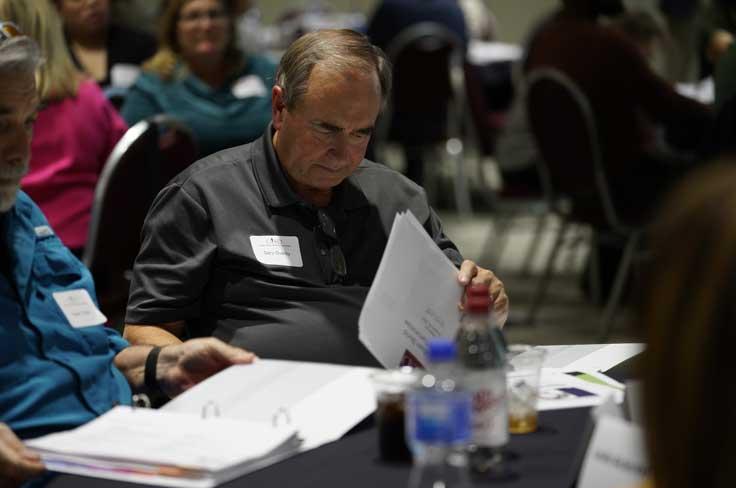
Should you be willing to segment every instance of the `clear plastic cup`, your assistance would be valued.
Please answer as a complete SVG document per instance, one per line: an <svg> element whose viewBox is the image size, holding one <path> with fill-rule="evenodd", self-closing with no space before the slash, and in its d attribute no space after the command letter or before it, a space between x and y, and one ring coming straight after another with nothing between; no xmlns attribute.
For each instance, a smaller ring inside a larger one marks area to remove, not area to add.
<svg viewBox="0 0 736 488"><path fill-rule="evenodd" d="M539 393L541 370L546 354L546 350L522 344L509 345L507 358L509 366L507 374L509 421L509 432L513 434L522 434L536 431L538 426L538 415L537 404Z"/></svg>

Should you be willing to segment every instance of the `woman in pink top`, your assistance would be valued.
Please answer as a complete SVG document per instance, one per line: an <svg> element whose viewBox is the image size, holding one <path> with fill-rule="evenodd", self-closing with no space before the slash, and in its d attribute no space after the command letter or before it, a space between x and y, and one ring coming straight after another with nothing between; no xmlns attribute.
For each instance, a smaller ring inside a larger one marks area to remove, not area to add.
<svg viewBox="0 0 736 488"><path fill-rule="evenodd" d="M57 235L76 254L80 256L86 242L95 187L103 166L114 146L127 129L126 124L107 100L94 80L87 79L75 67L65 47L62 25L58 14L48 0L0 0L0 17L13 21L25 32L39 43L46 61L41 69L39 85L43 106L35 123L29 172L22 181L22 187L41 208Z"/></svg>

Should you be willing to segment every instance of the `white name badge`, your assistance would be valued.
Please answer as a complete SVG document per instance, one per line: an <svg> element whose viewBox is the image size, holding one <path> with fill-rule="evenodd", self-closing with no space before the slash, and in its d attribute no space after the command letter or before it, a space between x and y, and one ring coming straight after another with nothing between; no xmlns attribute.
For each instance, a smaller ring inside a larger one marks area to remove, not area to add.
<svg viewBox="0 0 736 488"><path fill-rule="evenodd" d="M232 87L232 92L234 96L238 98L259 97L267 96L269 93L268 89L261 79L254 75L248 75L237 80Z"/></svg>
<svg viewBox="0 0 736 488"><path fill-rule="evenodd" d="M55 235L53 231L49 226L45 225L41 225L43 226L38 226L33 229L35 233L38 238L42 238L47 237Z"/></svg>
<svg viewBox="0 0 736 488"><path fill-rule="evenodd" d="M617 488L637 485L648 475L648 464L644 446L643 431L641 427L630 423L622 419L610 416L602 416L597 421L595 430L588 447L578 483L578 488Z"/></svg>
<svg viewBox="0 0 736 488"><path fill-rule="evenodd" d="M255 257L260 263L268 265L275 265L295 267L303 267L303 263L298 238L295 236L250 236L250 240Z"/></svg>
<svg viewBox="0 0 736 488"><path fill-rule="evenodd" d="M102 314L93 301L87 290L83 289L72 290L52 293L53 297L65 316L71 326L75 328L80 328L99 325L107 322L107 318Z"/></svg>
<svg viewBox="0 0 736 488"><path fill-rule="evenodd" d="M128 89L135 83L141 72L141 68L133 64L122 63L118 63L113 65L110 71L110 82L113 87Z"/></svg>

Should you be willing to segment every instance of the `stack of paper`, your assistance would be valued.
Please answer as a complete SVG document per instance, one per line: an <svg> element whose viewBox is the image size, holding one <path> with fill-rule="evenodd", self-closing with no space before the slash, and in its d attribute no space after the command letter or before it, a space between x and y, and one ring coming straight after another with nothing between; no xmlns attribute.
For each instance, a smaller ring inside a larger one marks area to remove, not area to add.
<svg viewBox="0 0 736 488"><path fill-rule="evenodd" d="M76 429L27 441L27 445L41 454L48 470L165 486L200 487L211 487L272 463L296 451L299 444L293 427L285 426L274 427L270 423L216 418L203 418L199 416L125 407L117 407L101 417Z"/></svg>

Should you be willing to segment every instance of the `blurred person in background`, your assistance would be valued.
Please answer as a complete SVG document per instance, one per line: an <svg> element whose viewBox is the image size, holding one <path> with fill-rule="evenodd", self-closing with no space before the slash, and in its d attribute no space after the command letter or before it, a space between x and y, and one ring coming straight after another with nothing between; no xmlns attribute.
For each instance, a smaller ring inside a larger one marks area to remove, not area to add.
<svg viewBox="0 0 736 488"><path fill-rule="evenodd" d="M495 154L502 176L504 192L512 195L538 194L542 192L538 168L539 153L527 120L526 107L526 81L522 68L526 59L522 58L514 68L514 98L497 141ZM667 33L652 14L646 11L636 10L620 12L613 9L610 16L602 16L598 21L618 31L633 43L643 56L649 65L653 65L660 42L666 39ZM541 19L531 30L523 49L528 53L530 43L539 31L545 27L547 23L556 19L559 11Z"/></svg>
<svg viewBox="0 0 736 488"><path fill-rule="evenodd" d="M39 112L34 131L29 172L22 180L22 187L41 208L59 237L77 256L81 256L86 242L96 184L107 158L117 142L128 128L95 82L76 68L65 47L62 24L57 12L49 0L0 0L0 16L17 24L29 36L38 42L45 60L39 75L39 90L43 107Z"/></svg>
<svg viewBox="0 0 736 488"><path fill-rule="evenodd" d="M421 186L424 182L425 171L426 147L430 141L443 140L447 126L450 83L449 75L438 75L436 63L429 66L425 65L415 69L413 60L409 60L406 64L412 64L410 71L423 70L415 76L419 79L429 71L433 77L433 81L427 86L434 97L439 90L431 88L439 84L449 94L443 99L427 100L428 104L422 103L427 96L423 91L428 89L419 84L402 80L407 78L407 69L393 67L395 80L393 96L393 114L384 114L391 117L388 139L401 143L405 164L404 174ZM392 42L405 30L420 23L434 23L444 27L454 35L464 54L470 39L463 11L456 0L383 0L378 4L369 21L366 34L374 44L392 56ZM408 89L415 94L416 101L406 94Z"/></svg>
<svg viewBox="0 0 736 488"><path fill-rule="evenodd" d="M652 211L663 194L699 162L712 122L712 112L707 106L678 94L670 84L654 72L638 46L620 32L598 22L599 16L624 12L621 0L562 0L562 11L539 30L531 42L524 66L525 77L536 68L555 68L570 78L587 98L594 115L604 169L614 205L619 216L626 225L641 225L649 221ZM600 243L598 253L602 298L606 297L611 288L622 252L620 246ZM593 192L581 193L572 201L579 213L590 214L590 221L605 228L607 224L602 215L598 215L597 195ZM571 174L584 162L571 160L566 170ZM668 146L662 145L664 129Z"/></svg>
<svg viewBox="0 0 736 488"><path fill-rule="evenodd" d="M463 11L457 0L382 0L377 6L370 19L366 33L373 43L385 51L395 37L406 28L421 22L435 22L444 26L456 35L465 47L469 40L469 34Z"/></svg>
<svg viewBox="0 0 736 488"><path fill-rule="evenodd" d="M666 39L668 35L665 26L661 25L655 16L649 11L632 9L614 17L610 20L609 25L613 28L619 31L626 37L633 42L640 51L642 55L649 64L653 65L658 48Z"/></svg>
<svg viewBox="0 0 736 488"><path fill-rule="evenodd" d="M76 66L95 80L104 88L111 86L119 88L128 88L132 83L139 72L138 66L153 55L156 49L155 39L151 34L112 22L110 7L110 0L54 0L63 21L69 51Z"/></svg>
<svg viewBox="0 0 736 488"><path fill-rule="evenodd" d="M245 55L238 49L233 20L233 4L224 0L170 0L162 15L159 34L159 49L153 58L144 64L143 73L131 89L122 108L122 115L130 125L156 114L167 113L185 124L193 131L202 157L226 148L246 143L260 137L270 120L271 112L270 92L273 82L276 66L269 58L257 54Z"/></svg>
<svg viewBox="0 0 736 488"><path fill-rule="evenodd" d="M165 0L111 0L111 15L115 22L130 27L143 30L155 36L158 19L165 3Z"/></svg>
<svg viewBox="0 0 736 488"><path fill-rule="evenodd" d="M651 229L652 256L649 260L643 300L638 314L639 330L645 332L647 348L643 355L644 403L645 428L652 485L658 488L728 488L736 486L736 391L734 380L733 346L736 342L736 194L736 166L732 158L693 173L668 196Z"/></svg>

